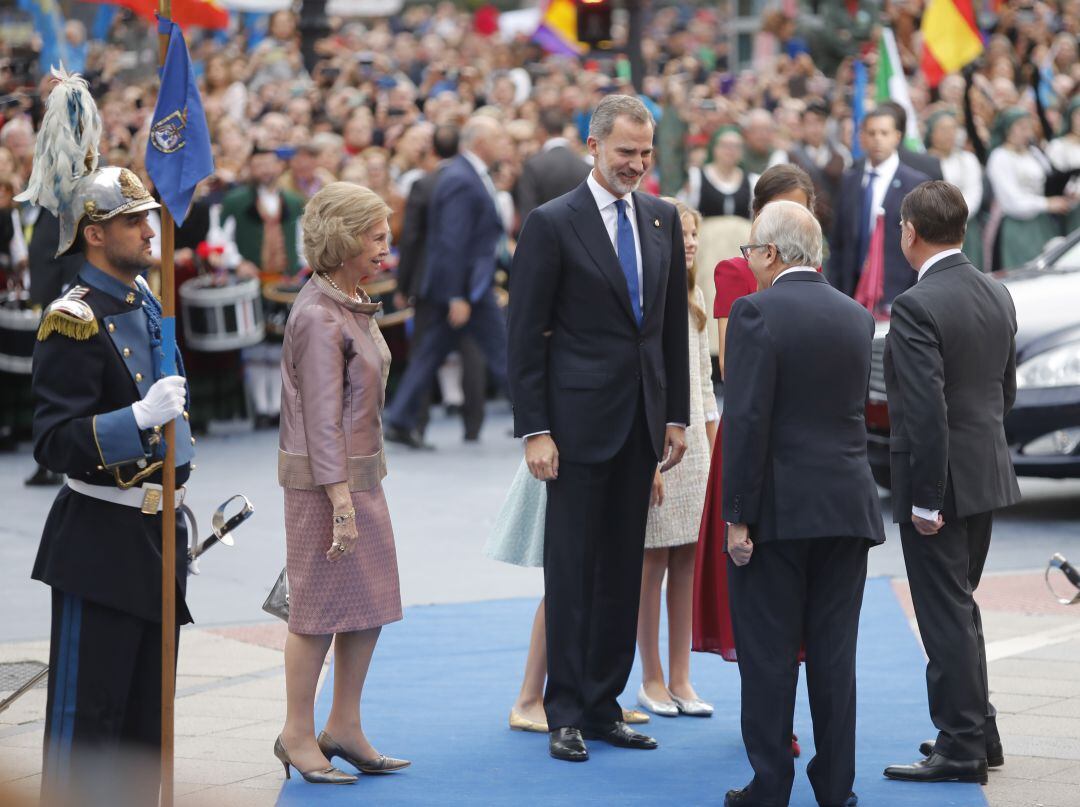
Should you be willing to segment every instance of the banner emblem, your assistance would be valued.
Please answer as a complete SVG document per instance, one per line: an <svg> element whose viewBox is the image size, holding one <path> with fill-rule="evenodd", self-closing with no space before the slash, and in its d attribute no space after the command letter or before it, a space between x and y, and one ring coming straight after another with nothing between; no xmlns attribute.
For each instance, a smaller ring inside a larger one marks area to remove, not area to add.
<svg viewBox="0 0 1080 807"><path fill-rule="evenodd" d="M153 125L150 134L150 141L156 150L167 154L176 152L185 146L183 131L187 124L187 107L182 112L178 109Z"/></svg>

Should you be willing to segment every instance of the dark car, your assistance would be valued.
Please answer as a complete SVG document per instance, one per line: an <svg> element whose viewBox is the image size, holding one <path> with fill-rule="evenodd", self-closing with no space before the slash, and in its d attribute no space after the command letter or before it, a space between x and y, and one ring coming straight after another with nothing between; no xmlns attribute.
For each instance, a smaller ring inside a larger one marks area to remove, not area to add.
<svg viewBox="0 0 1080 807"><path fill-rule="evenodd" d="M1064 238L1052 240L1038 258L1023 267L995 274L1012 294L1017 314L1017 399L1004 424L1017 475L1056 478L1080 478L1080 228ZM880 323L875 334L866 416L869 456L875 479L884 487L889 487L889 422L884 371L882 362L888 322Z"/></svg>

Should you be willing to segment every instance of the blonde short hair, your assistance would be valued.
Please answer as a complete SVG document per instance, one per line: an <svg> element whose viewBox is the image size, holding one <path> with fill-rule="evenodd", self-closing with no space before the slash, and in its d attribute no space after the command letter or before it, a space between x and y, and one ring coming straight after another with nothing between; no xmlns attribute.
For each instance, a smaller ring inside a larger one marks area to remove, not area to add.
<svg viewBox="0 0 1080 807"><path fill-rule="evenodd" d="M390 215L391 209L374 191L357 184L346 182L333 182L320 189L306 204L302 220L304 254L310 268L314 271L331 273L337 270L344 261L359 254L363 247L362 238L371 228Z"/></svg>

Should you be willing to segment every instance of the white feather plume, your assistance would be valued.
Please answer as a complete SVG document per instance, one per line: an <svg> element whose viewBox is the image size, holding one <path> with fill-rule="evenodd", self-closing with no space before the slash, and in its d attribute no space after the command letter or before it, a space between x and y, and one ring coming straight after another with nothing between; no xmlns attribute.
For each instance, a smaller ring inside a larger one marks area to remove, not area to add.
<svg viewBox="0 0 1080 807"><path fill-rule="evenodd" d="M57 215L71 200L74 188L79 179L97 168L102 126L100 115L86 81L78 74L68 74L61 65L59 69L54 67L51 72L57 82L49 94L41 127L37 137L31 175L26 190L15 198L42 206Z"/></svg>

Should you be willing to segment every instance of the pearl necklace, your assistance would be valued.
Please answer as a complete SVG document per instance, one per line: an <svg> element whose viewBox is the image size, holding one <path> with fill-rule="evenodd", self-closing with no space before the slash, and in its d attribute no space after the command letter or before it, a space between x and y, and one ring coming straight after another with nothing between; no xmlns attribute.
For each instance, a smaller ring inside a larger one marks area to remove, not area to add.
<svg viewBox="0 0 1080 807"><path fill-rule="evenodd" d="M354 292L351 296L345 293L335 282L331 274L323 272L321 275L337 291L349 299L359 303L366 302L359 293Z"/></svg>

